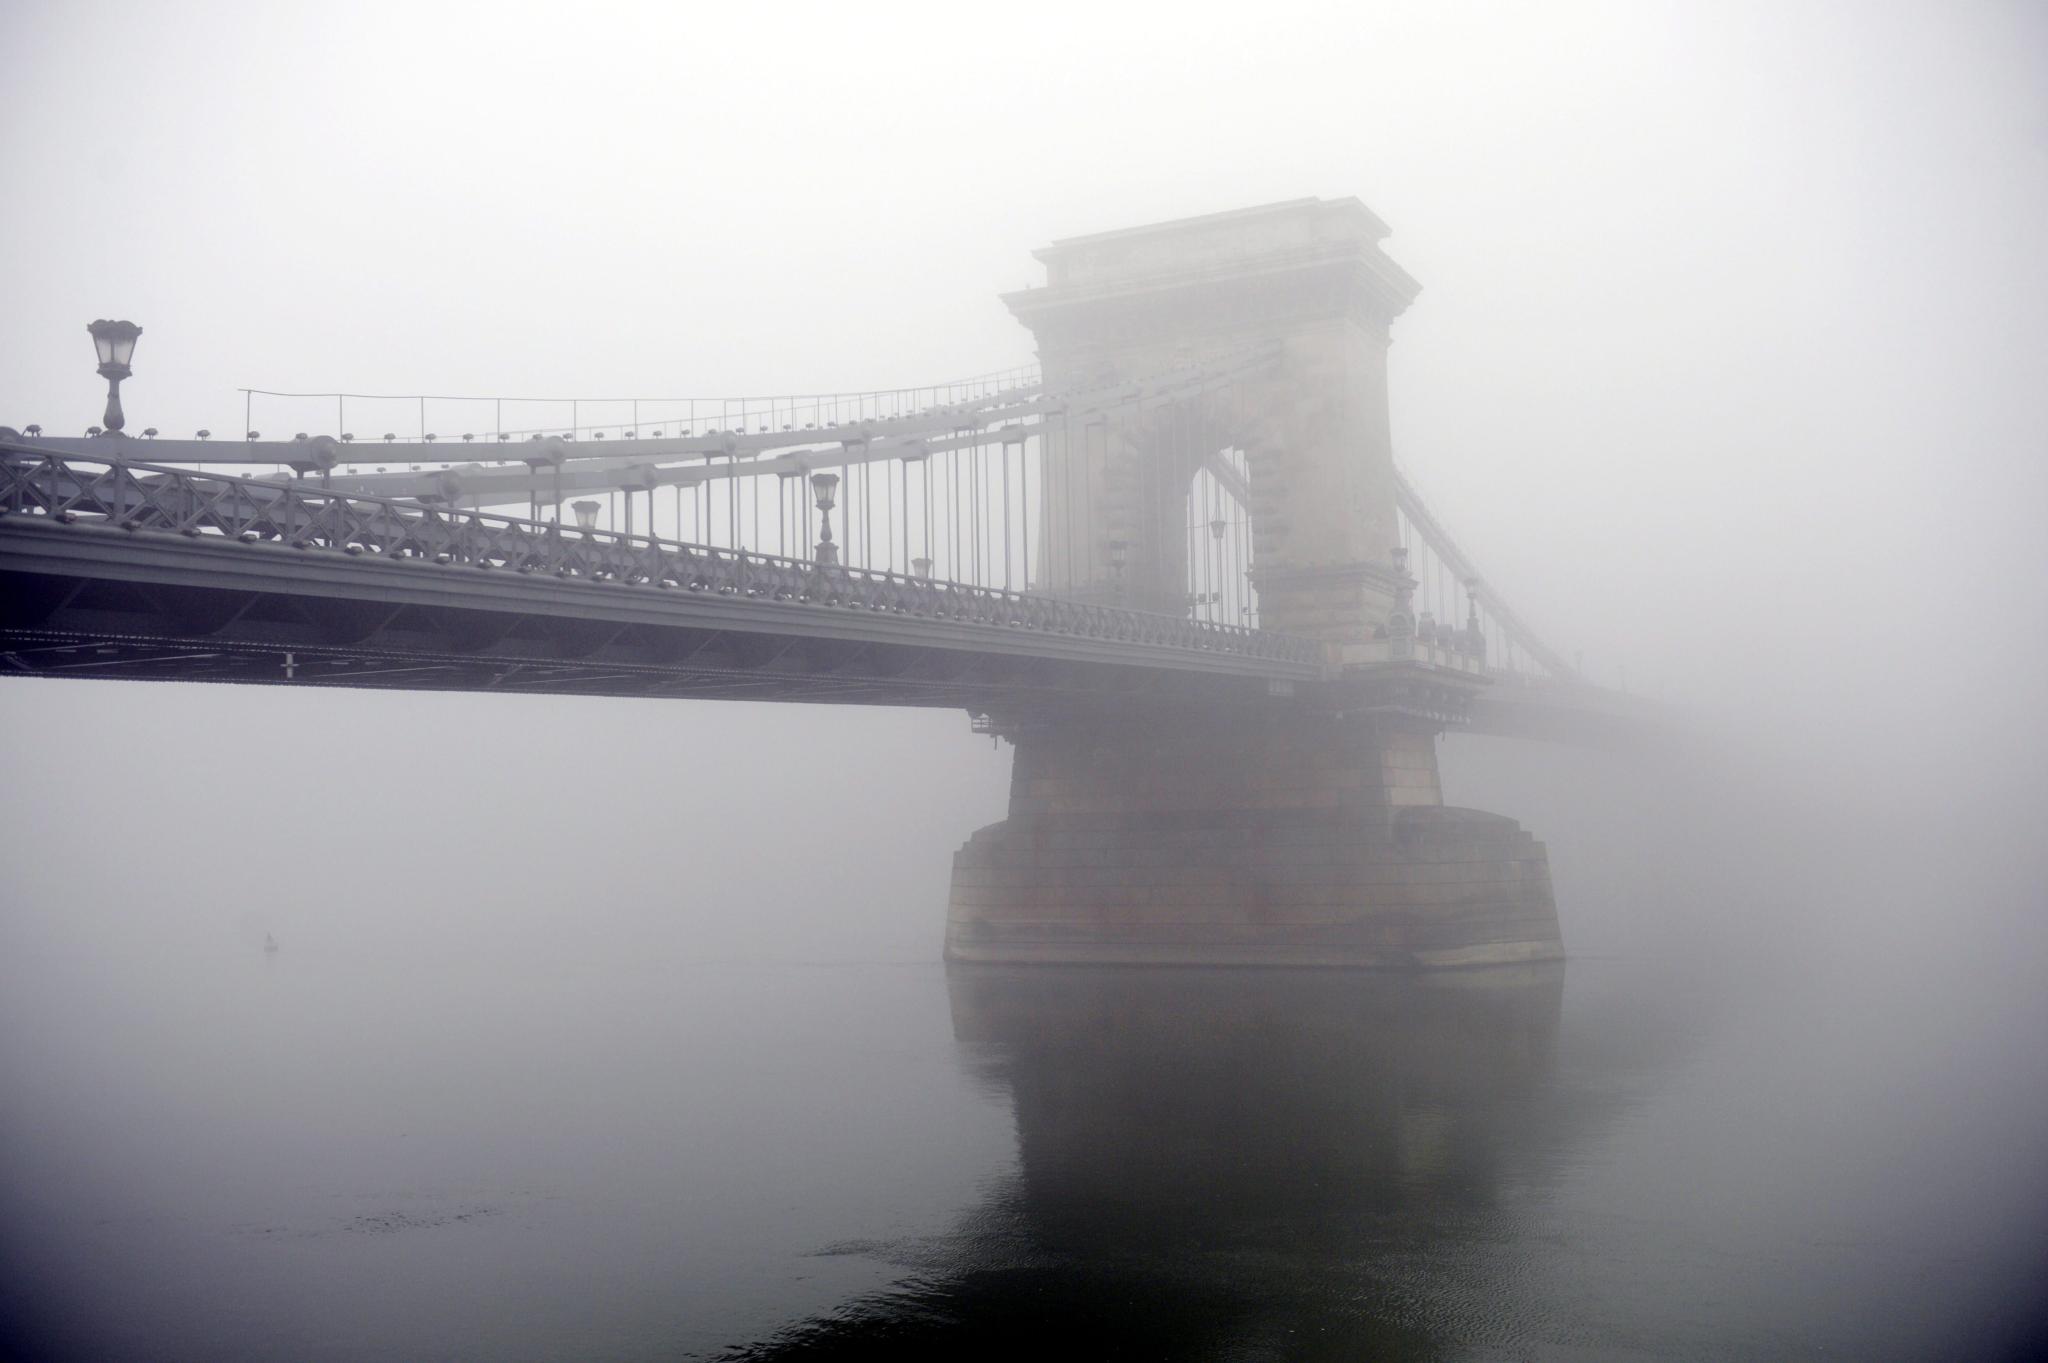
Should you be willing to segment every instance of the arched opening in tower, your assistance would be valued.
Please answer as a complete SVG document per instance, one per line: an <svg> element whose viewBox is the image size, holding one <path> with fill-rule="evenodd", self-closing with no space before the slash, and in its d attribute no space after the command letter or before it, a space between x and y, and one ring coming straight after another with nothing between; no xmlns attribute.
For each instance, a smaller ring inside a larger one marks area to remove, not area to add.
<svg viewBox="0 0 2048 1363"><path fill-rule="evenodd" d="M1258 605L1253 576L1253 538L1247 494L1251 473L1244 450L1230 445L1210 453L1196 466L1188 484L1184 521L1187 609L1192 618L1206 622L1257 628Z"/></svg>

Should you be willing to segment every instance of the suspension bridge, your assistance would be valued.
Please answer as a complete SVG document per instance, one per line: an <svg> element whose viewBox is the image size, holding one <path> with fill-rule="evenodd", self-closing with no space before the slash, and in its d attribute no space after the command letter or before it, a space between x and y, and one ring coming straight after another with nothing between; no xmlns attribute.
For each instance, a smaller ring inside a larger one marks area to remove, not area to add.
<svg viewBox="0 0 2048 1363"><path fill-rule="evenodd" d="M1419 287L1378 248L1387 229L1356 200L1304 200L1055 243L1041 253L1048 281L1003 300L1037 338L1040 366L914 389L743 398L522 399L244 391L241 432L56 435L0 427L0 668L10 675L951 707L1017 745L1010 819L978 834L957 857L948 951L967 960L1193 960L1442 965L1555 955L1557 935L1541 847L1504 820L1441 806L1434 735L1455 728L1587 742L1626 742L1650 723L1640 703L1588 684L1514 612L1394 463L1387 433L1384 354L1390 325Z"/></svg>

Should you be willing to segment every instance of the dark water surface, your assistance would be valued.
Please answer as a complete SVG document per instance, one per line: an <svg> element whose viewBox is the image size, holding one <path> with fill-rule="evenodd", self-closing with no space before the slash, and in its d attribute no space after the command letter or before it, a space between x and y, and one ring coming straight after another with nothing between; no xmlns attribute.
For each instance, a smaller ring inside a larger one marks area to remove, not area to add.
<svg viewBox="0 0 2048 1363"><path fill-rule="evenodd" d="M2032 1001L1985 1002L1899 1025L1911 997L1867 984L1748 990L1638 962L1581 959L1564 968L1412 980L1341 973L944 969L937 965L586 966L526 974L446 963L397 971L287 951L177 964L148 989L96 990L89 967L46 962L31 1009L4 1004L4 1305L20 1356L118 1360L647 1359L1030 1355L1113 1358L1952 1358L2020 1356L2039 1283L2047 1122Z"/></svg>

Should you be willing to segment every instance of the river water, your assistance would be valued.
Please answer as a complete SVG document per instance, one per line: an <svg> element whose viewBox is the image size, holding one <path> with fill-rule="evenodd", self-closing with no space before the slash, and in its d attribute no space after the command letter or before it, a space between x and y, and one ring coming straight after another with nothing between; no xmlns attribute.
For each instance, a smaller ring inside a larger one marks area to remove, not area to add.
<svg viewBox="0 0 2048 1363"><path fill-rule="evenodd" d="M0 1009L5 1181L0 1210L0 1299L18 1357L111 1360L606 1360L1008 1356L1197 1359L2020 1358L2039 1320L2048 1103L2032 994L1944 978L1936 1011L1892 980L1723 975L1650 960L1580 958L1563 967L1410 979L1328 972L947 969L934 962L473 964L332 959L290 946L195 957L113 987L85 957L48 956Z"/></svg>

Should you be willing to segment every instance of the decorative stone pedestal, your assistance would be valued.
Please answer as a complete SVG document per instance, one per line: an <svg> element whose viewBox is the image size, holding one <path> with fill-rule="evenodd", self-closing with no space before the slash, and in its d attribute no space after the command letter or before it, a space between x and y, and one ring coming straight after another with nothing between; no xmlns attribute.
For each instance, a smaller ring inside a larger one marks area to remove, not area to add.
<svg viewBox="0 0 2048 1363"><path fill-rule="evenodd" d="M1018 731L1009 818L976 832L955 855L945 954L957 961L1233 964L1430 968L1558 959L1563 954L1544 848L1509 818L1440 805L1433 734L1372 717L1289 712L1255 722L1201 723L1199 715L1079 717Z"/></svg>

